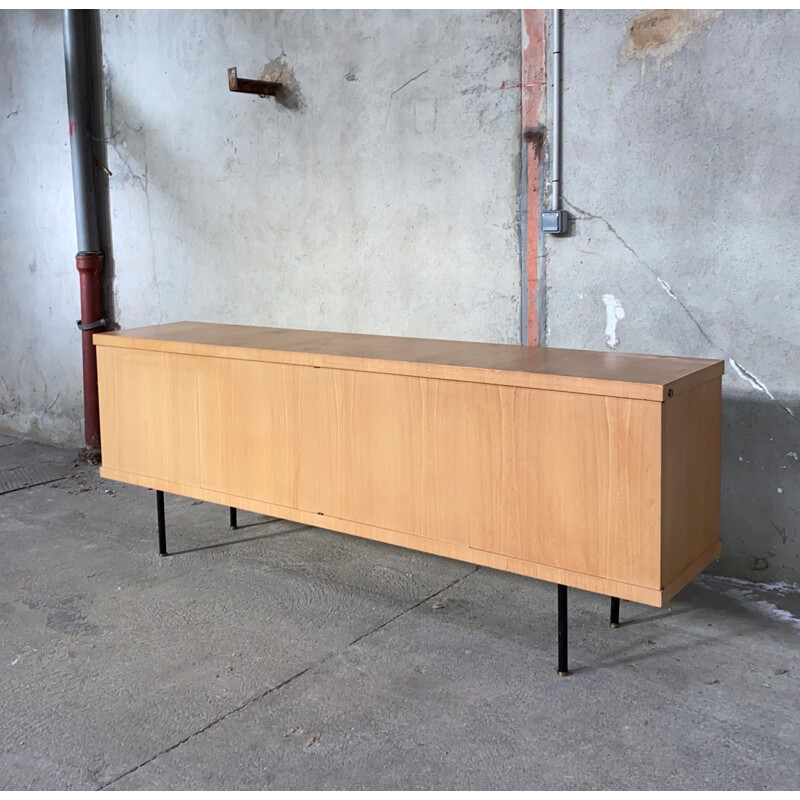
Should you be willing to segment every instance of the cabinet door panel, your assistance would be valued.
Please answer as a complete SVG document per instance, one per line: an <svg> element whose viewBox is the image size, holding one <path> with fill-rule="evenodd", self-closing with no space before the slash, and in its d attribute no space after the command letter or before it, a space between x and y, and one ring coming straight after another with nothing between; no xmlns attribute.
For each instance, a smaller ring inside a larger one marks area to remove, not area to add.
<svg viewBox="0 0 800 800"><path fill-rule="evenodd" d="M464 503L469 458L467 433L469 408L464 393L470 385L457 382L370 373L341 372L339 441L341 514L344 518L424 537L466 545L468 541L467 519L468 509Z"/></svg>
<svg viewBox="0 0 800 800"><path fill-rule="evenodd" d="M476 405L471 429L474 456L471 482L470 547L580 572L653 587L659 586L660 508L660 403L656 402L496 386L488 386L486 402Z"/></svg>
<svg viewBox="0 0 800 800"><path fill-rule="evenodd" d="M457 381L102 347L98 349L104 463L109 467L320 514L320 526L330 516L577 572L650 587L660 587L661 403Z"/></svg>
<svg viewBox="0 0 800 800"><path fill-rule="evenodd" d="M196 394L196 363L204 359L174 354L116 348L98 347L98 356L102 452L104 465L142 475L177 481L191 485L199 484L199 457Z"/></svg>

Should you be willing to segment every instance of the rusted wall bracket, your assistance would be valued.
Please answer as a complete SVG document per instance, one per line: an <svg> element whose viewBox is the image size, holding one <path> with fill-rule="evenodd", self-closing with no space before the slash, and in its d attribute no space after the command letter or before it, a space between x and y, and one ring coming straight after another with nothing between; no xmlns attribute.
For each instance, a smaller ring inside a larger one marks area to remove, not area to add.
<svg viewBox="0 0 800 800"><path fill-rule="evenodd" d="M274 96L281 87L281 83L259 80L240 78L237 75L237 69L234 67L228 69L228 74L229 90L232 92L239 92L256 94L262 97L270 96Z"/></svg>

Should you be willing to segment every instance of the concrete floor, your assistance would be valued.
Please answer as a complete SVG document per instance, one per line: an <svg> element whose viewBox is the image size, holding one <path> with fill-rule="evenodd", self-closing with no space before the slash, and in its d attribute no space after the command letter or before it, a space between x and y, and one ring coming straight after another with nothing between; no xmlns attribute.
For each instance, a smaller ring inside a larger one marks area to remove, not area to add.
<svg viewBox="0 0 800 800"><path fill-rule="evenodd" d="M6 492L0 502L0 788L209 789L213 788L670 789L797 789L800 785L800 597L787 586L761 586L703 575L663 610L622 603L623 626L614 632L607 627L607 598L570 591L571 678L555 676L555 588L550 584L243 512L238 532L227 529L227 508L167 496L169 559L156 556L155 493L98 479L96 467L74 463L74 452L0 436L0 476L22 467L37 485Z"/></svg>

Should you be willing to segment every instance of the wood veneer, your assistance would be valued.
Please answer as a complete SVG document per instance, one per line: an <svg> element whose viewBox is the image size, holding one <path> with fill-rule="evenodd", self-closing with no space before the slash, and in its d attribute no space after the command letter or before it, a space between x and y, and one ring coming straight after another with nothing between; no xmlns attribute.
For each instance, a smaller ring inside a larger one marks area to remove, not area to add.
<svg viewBox="0 0 800 800"><path fill-rule="evenodd" d="M566 350L185 322L97 335L104 477L229 505L654 605L660 606L719 554L720 361Z"/></svg>

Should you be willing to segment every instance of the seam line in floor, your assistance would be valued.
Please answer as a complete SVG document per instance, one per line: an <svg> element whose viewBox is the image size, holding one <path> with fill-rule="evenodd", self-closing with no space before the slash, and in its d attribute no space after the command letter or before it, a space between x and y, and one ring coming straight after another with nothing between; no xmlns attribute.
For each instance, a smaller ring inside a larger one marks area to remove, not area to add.
<svg viewBox="0 0 800 800"><path fill-rule="evenodd" d="M325 655L310 664L295 674L263 692L241 703L180 740L96 788L95 791L101 791L151 763L160 757L175 750L192 739L201 735L217 724L288 685L296 679L301 677L314 668L341 654L354 645L382 629L446 591L456 586L482 568L476 565L474 568L421 600L404 609L394 616L382 623L360 635L341 648Z"/></svg>

